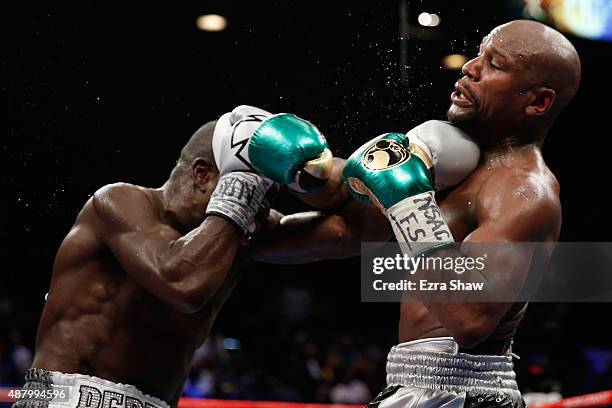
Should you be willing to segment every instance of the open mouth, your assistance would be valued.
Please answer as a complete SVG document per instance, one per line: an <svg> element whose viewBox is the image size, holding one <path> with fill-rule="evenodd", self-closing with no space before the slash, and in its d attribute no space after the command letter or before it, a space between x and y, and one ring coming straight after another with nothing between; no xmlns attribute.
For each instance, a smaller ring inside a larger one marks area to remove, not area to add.
<svg viewBox="0 0 612 408"><path fill-rule="evenodd" d="M471 97L464 87L463 87L456 83L454 92L451 95L451 102L458 106L465 107L469 107L474 105Z"/></svg>

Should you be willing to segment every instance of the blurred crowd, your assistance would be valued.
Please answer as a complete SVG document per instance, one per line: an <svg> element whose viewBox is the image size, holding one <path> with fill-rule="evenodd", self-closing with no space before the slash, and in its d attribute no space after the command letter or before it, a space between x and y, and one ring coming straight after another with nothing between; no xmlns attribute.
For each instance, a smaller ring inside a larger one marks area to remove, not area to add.
<svg viewBox="0 0 612 408"><path fill-rule="evenodd" d="M279 292L277 299L268 299L269 307L279 311L272 317L265 307L253 308L255 316L246 317L246 321L259 322L266 328L260 331L245 331L243 337L230 337L216 330L195 353L193 367L184 388L184 396L205 398L299 401L331 403L364 403L374 397L384 386L384 370L387 348L374 341L382 335L377 331L352 333L339 328L317 326L312 318L313 295L305 289L287 288ZM612 347L604 345L596 338L582 337L582 342L575 342L575 337L562 322L570 326L572 306L549 304L532 305L532 318L526 318L523 329L525 335L517 350L522 359L516 361L520 388L528 392L558 392L565 396L612 389ZM34 342L32 324L19 319L23 313L9 298L0 298L0 387L21 386L25 370L31 366ZM266 314L257 321L257 313ZM529 346L533 344L546 345L547 340L550 346Z"/></svg>
<svg viewBox="0 0 612 408"><path fill-rule="evenodd" d="M322 344L306 337L301 333L297 333L294 343L289 349L280 349L271 345L275 352L268 355L272 364L264 367L255 364L250 360L247 352L242 351L240 341L217 334L199 348L194 360L194 365L189 379L185 385L184 396L206 398L269 400L360 403L368 401L376 390L380 382L379 366L384 365L385 354L379 348L366 345L364 350L347 335L332 339L327 344Z"/></svg>
<svg viewBox="0 0 612 408"><path fill-rule="evenodd" d="M24 328L23 322L27 327L28 323L23 320L29 317L27 313L16 308L15 302L7 297L0 296L0 387L17 386L23 384L25 371L31 366L33 355L33 348L34 340Z"/></svg>

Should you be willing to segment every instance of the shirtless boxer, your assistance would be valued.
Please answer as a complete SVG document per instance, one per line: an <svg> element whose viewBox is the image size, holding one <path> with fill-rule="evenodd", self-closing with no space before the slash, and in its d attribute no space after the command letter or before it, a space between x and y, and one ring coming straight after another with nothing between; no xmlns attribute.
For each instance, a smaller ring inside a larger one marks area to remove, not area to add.
<svg viewBox="0 0 612 408"><path fill-rule="evenodd" d="M355 201L343 204L347 194L340 188L343 162L336 158L334 173L326 189L309 197L309 203L316 207L340 208L337 213L324 219L293 223L291 215L271 237L260 242L255 256L264 261L289 263L359 254L362 241L384 241L394 234L399 242L410 242L410 222L401 222L408 214L417 213L413 221L426 232L425 238L417 240L435 246L449 242L555 242L559 237L561 218L558 183L542 158L541 149L546 135L555 119L576 93L580 79L580 60L572 44L558 32L539 23L530 21L515 21L496 28L484 38L477 56L465 64L452 96L448 120L464 129L477 141L482 153L477 168L458 186L438 194L439 208L431 198L433 187L427 158L415 153L412 133L419 132L420 126L406 135L388 134L367 143L348 159L343 171L345 183L355 196L373 200L383 210L380 214L367 209ZM491 406L517 407L524 405L514 378L511 354L512 337L525 312L525 304L448 302L402 302L399 324L399 345L392 348L387 365L387 388L369 405L377 408ZM367 152L382 139L387 145L390 140L413 154L407 165L392 172L372 170ZM531 253L511 259L489 260L490 274L508 274L511 284L521 283L530 267ZM417 201L425 198L442 214L446 235L430 229L419 215ZM407 183L395 179L398 173L416 182ZM445 255L457 250L444 248Z"/></svg>
<svg viewBox="0 0 612 408"><path fill-rule="evenodd" d="M24 399L17 402L16 407L57 407L102 408L118 407L135 408L176 406L196 348L204 341L219 310L236 283L239 251L246 235L252 231L256 214L263 205L265 192L273 183L267 177L290 184L301 193L329 176L331 159L325 140L311 124L289 114L272 115L256 108L242 106L199 129L186 144L168 180L161 188L154 189L121 183L102 187L87 202L57 252L48 298L39 324L33 368L26 374L26 388L55 391L59 398ZM315 159L301 167L309 159Z"/></svg>

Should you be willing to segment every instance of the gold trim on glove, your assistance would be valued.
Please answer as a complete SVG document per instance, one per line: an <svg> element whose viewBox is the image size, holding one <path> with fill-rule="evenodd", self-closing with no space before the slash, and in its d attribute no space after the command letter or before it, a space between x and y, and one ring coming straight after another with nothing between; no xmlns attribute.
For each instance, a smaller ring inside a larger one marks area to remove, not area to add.
<svg viewBox="0 0 612 408"><path fill-rule="evenodd" d="M420 158L430 171L433 167L433 163L432 160L423 148L416 144L412 143L410 143L410 153Z"/></svg>

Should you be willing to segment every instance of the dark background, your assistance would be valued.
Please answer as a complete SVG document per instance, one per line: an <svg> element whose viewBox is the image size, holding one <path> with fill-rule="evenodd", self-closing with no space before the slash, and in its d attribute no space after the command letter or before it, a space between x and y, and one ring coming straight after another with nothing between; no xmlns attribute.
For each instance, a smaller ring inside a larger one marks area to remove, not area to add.
<svg viewBox="0 0 612 408"><path fill-rule="evenodd" d="M6 384L16 381L10 355L17 345L32 349L38 320L50 279L54 254L82 205L99 187L118 180L157 188L165 181L185 141L199 126L240 104L250 104L275 112L293 112L316 123L328 139L335 155L346 156L366 140L386 131L404 132L425 120L444 117L452 87L460 73L441 68L441 58L448 53L475 54L482 37L497 25L520 16L520 8L503 1L410 1L409 20L414 26L420 10L440 13L443 24L429 31L430 41L411 36L408 42L408 83L400 83L400 50L398 2L300 2L296 1L244 2L109 2L93 1L41 3L22 2L3 12L2 101L8 115L1 143L0 348L0 379ZM396 341L397 305L359 303L358 259L292 267L257 265L247 273L219 317L214 330L218 336L240 339L239 366L257 377L267 376L281 388L293 389L282 397L267 391L216 396L324 400L325 388L300 389L299 374L285 372L287 366L300 366L310 354L324 367L335 352L346 362L357 357L371 361L369 387L384 383L384 352ZM608 105L612 87L608 78L612 44L569 37L582 57L583 79L578 95L553 128L545 144L544 157L562 185L563 223L561 241L609 241L610 219L607 203L609 152ZM605 304L532 304L517 340L519 379L524 390L558 390L568 395L612 387L610 330L602 330L610 320L611 305ZM228 30L220 33L205 33L194 27L197 15L218 10L229 18ZM284 194L276 206L288 213L305 208L294 198ZM337 384L343 377L331 370Z"/></svg>

